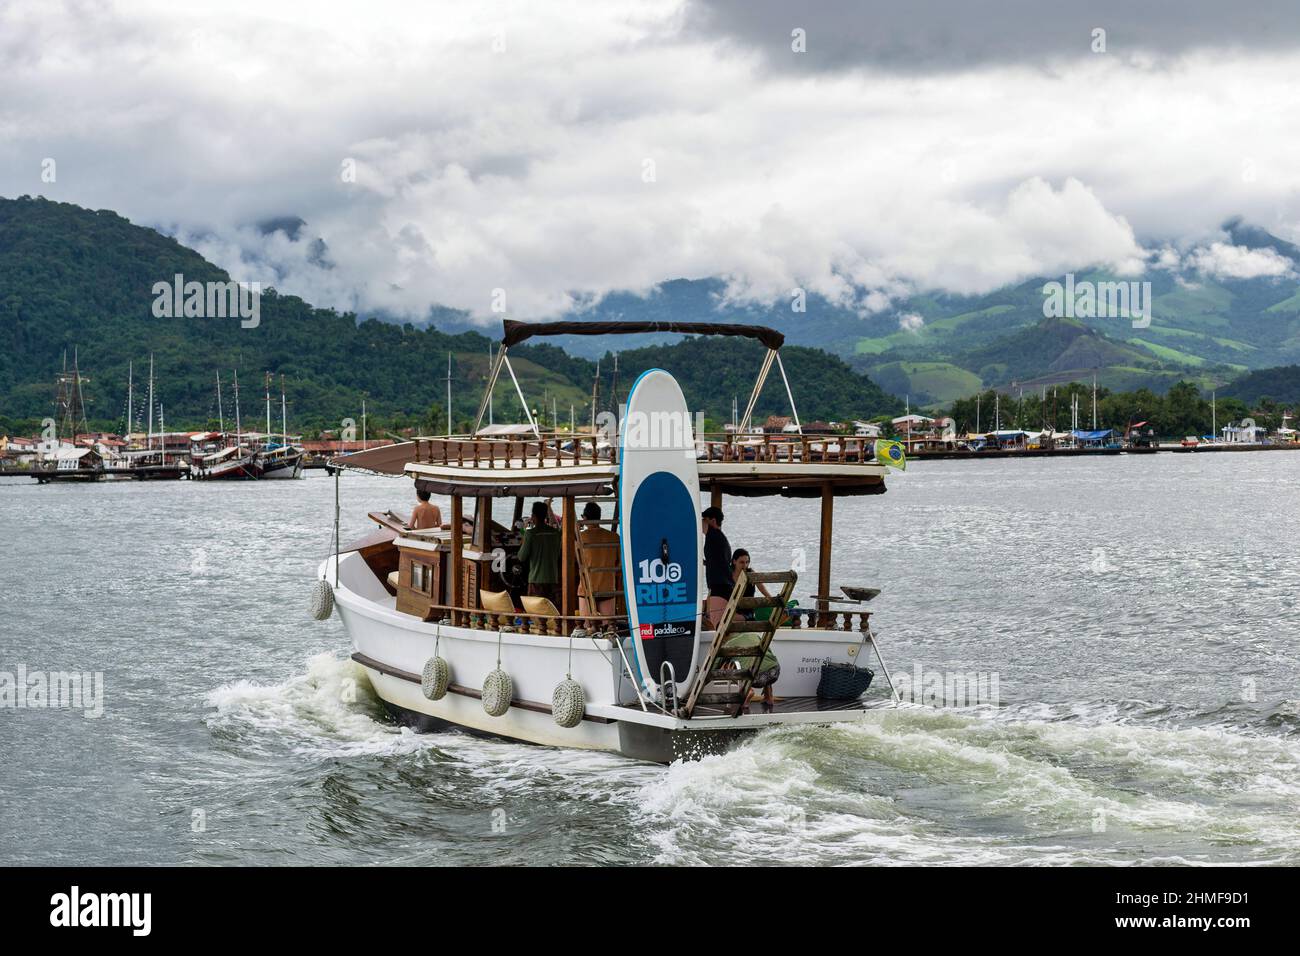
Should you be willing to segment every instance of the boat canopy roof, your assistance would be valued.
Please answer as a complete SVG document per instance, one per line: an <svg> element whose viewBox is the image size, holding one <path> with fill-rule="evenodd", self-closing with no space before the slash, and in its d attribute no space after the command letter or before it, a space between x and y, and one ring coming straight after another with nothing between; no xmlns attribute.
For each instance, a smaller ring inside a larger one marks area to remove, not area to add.
<svg viewBox="0 0 1300 956"><path fill-rule="evenodd" d="M521 496L559 496L606 493L618 481L620 449L596 435L561 435L481 437L458 436L422 438L330 459L336 467L394 476L407 475L432 493L490 497ZM833 442L809 436L752 436L757 445L736 441L734 437L696 439L696 452L702 489L744 496L816 497L827 491L836 496L875 494L884 492L885 466L876 459L873 440L843 435Z"/></svg>
<svg viewBox="0 0 1300 956"><path fill-rule="evenodd" d="M669 321L561 321L532 323L515 320L504 320L502 345L509 347L520 343L531 337L568 334L573 335L595 335L649 333L673 333L746 337L756 339L772 350L779 350L784 343L784 335L770 327L724 323L685 322Z"/></svg>

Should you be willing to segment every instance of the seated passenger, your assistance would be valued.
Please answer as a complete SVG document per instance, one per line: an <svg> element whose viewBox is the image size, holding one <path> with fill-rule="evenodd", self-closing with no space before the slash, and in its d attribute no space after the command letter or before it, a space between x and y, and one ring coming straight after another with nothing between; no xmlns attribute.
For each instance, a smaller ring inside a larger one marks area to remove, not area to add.
<svg viewBox="0 0 1300 956"><path fill-rule="evenodd" d="M750 569L750 553L744 549L737 549L733 552L731 561L733 582L738 579L741 572ZM762 593L764 597L771 598L772 596L764 584L749 582L748 581L742 597L754 597L756 589ZM755 620L755 611L748 609L740 612L744 620Z"/></svg>
<svg viewBox="0 0 1300 956"><path fill-rule="evenodd" d="M532 505L530 525L524 531L518 557L527 569L528 595L548 598L555 606L560 606L559 591L559 575L562 546L560 530L550 522L550 509L545 502L537 501Z"/></svg>
<svg viewBox="0 0 1300 956"><path fill-rule="evenodd" d="M763 656L756 675L751 684L751 692L762 690L762 702L767 706L772 706L775 701L773 686L780 676L780 664L770 645ZM754 633L741 633L727 639L725 646L732 648L756 647L764 637ZM735 667L742 670L751 668L755 657L738 657L729 659L728 666L734 661Z"/></svg>
<svg viewBox="0 0 1300 956"><path fill-rule="evenodd" d="M417 486L416 493L419 502L412 512L409 523L409 528L416 529L440 528L442 524L441 510L430 502L431 493Z"/></svg>
<svg viewBox="0 0 1300 956"><path fill-rule="evenodd" d="M619 537L616 532L593 523L580 526L578 533L581 539L583 565L587 573L582 576L582 588L579 598L579 613L583 615L592 614L612 617L616 612L616 599L612 597L600 597L593 600L586 592L586 582L590 581L592 591L597 595L620 590L616 570L607 570L619 565ZM584 522L597 522L602 518L600 506L592 500L585 505L582 517Z"/></svg>

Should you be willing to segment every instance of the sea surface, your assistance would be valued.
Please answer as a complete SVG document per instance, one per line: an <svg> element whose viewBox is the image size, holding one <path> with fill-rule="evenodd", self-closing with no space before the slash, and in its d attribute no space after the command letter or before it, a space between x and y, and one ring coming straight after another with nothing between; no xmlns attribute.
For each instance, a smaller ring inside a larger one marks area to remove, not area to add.
<svg viewBox="0 0 1300 956"><path fill-rule="evenodd" d="M887 705L854 729L775 729L718 757L663 768L608 755L489 741L453 732L417 735L388 721L355 664L338 617L316 623L307 613L311 576L331 545L335 482L319 472L299 482L55 485L0 479L0 671L103 673L102 717L74 709L0 707L0 864L998 864L1300 864L1300 453L1145 455L1044 461L920 462L889 478L889 493L837 503L833 580L883 589L874 605L881 648L896 680L976 673L996 677L996 699ZM750 549L756 568L802 564L810 569L796 592L807 604L817 563L817 502L739 499L725 501L730 542ZM411 486L404 480L350 475L339 481L345 538L366 531L365 511L410 508Z"/></svg>

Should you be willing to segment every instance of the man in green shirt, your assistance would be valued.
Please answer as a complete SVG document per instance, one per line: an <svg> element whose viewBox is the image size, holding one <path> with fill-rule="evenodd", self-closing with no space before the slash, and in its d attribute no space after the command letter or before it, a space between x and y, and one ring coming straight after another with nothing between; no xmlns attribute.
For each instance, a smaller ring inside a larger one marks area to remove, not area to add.
<svg viewBox="0 0 1300 956"><path fill-rule="evenodd" d="M559 599L559 575L562 547L560 530L550 522L551 513L546 503L538 501L532 505L530 526L524 530L518 558L528 569L528 595L547 598L558 607Z"/></svg>

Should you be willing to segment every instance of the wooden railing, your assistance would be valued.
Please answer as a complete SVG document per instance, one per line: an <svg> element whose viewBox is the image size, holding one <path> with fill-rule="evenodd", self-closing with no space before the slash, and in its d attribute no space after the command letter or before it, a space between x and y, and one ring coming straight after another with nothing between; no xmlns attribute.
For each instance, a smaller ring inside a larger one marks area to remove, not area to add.
<svg viewBox="0 0 1300 956"><path fill-rule="evenodd" d="M593 614L580 615L553 615L535 614L521 611L501 612L477 608L454 607L445 605L431 605L424 619L429 622L445 620L456 626L487 631L508 630L517 633L561 637L566 637L577 627L582 627L591 636L600 636L613 629L623 636L628 634L626 618L622 616ZM786 612L787 618L780 625L781 629L861 632L868 628L871 612L856 610L826 610L796 608Z"/></svg>
<svg viewBox="0 0 1300 956"><path fill-rule="evenodd" d="M568 637L576 627L582 627L591 636L600 636L612 629L625 636L627 632L626 619L620 616L595 614L577 615L554 615L538 614L515 610L509 612L435 604L430 606L424 618L426 622L447 621L455 626L488 631L506 630L518 633L562 637Z"/></svg>
<svg viewBox="0 0 1300 956"><path fill-rule="evenodd" d="M826 610L795 608L791 619L781 626L796 629L837 630L847 632L860 632L867 629L872 612L853 610Z"/></svg>
<svg viewBox="0 0 1300 956"><path fill-rule="evenodd" d="M875 464L874 439L854 436L834 435L805 435L782 433L777 434L747 435L701 436L696 443L702 461L719 462L815 463L844 464Z"/></svg>
<svg viewBox="0 0 1300 956"><path fill-rule="evenodd" d="M590 465L617 465L619 448L602 435L561 432L545 432L538 436L460 436L415 438L415 463L487 469L518 467L536 467L543 468ZM697 458L705 462L875 464L874 438L842 435L753 434L701 434L696 440Z"/></svg>

